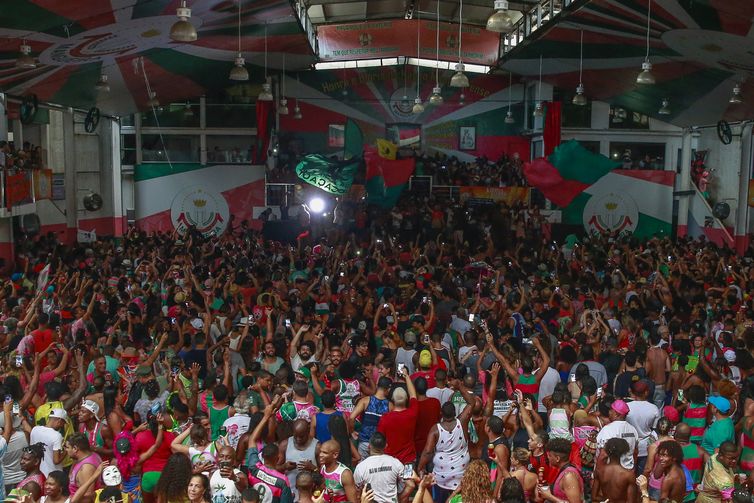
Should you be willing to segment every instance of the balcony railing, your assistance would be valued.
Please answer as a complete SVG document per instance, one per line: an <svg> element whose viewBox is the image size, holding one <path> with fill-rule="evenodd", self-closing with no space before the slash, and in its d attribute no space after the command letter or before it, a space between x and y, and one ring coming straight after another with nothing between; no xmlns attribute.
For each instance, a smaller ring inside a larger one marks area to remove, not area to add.
<svg viewBox="0 0 754 503"><path fill-rule="evenodd" d="M512 32L502 37L501 41L500 54L501 58L521 43L532 34L541 28L555 21L564 11L569 10L575 5L583 4L585 0L541 0L538 4L523 15L515 25Z"/></svg>

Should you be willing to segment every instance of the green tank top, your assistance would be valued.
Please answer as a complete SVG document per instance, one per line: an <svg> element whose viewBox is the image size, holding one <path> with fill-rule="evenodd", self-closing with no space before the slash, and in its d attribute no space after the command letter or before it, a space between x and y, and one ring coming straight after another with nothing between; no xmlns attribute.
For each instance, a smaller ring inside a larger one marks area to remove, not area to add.
<svg viewBox="0 0 754 503"><path fill-rule="evenodd" d="M211 429L212 439L214 442L220 435L220 429L225 421L229 416L229 410L231 406L227 405L223 408L218 410L213 406L209 407L209 416Z"/></svg>

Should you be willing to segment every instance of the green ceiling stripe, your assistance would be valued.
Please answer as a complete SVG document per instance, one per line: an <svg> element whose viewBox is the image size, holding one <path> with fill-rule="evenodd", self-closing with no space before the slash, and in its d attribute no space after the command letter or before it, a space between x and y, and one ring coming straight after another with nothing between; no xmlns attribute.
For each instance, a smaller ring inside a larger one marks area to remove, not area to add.
<svg viewBox="0 0 754 503"><path fill-rule="evenodd" d="M706 95L730 77L731 73L716 69L703 69L673 80L663 81L651 86L638 87L629 92L611 99L611 103L654 117L658 117L658 113L662 100L666 98L670 99L670 107L673 112L670 117L676 116L694 105Z"/></svg>
<svg viewBox="0 0 754 503"><path fill-rule="evenodd" d="M291 35L299 35L302 31L297 23L291 22L289 23L283 23L269 24L267 32L269 37ZM237 26L227 26L211 29L201 29L201 36L231 35L236 36L238 32ZM263 37L265 33L264 25L254 24L241 27L241 36L254 36Z"/></svg>
<svg viewBox="0 0 754 503"><path fill-rule="evenodd" d="M31 32L40 32L61 37L73 36L84 31L84 28L79 25L76 21L60 16L29 1L15 3L12 8L7 7L2 9L1 19L0 23L4 29L13 29ZM68 26L68 33L65 32L64 26Z"/></svg>
<svg viewBox="0 0 754 503"><path fill-rule="evenodd" d="M211 89L221 87L228 87L234 84L227 78L232 65L232 61L216 61L194 56L170 49L154 49L143 53L144 57L168 72L187 77L206 89ZM249 84L260 83L264 80L263 72L257 67L247 63L250 76Z"/></svg>
<svg viewBox="0 0 754 503"><path fill-rule="evenodd" d="M547 59L566 58L578 58L579 45L577 41L571 43L555 40L540 39L532 44L520 47L515 59L538 59L541 54ZM639 57L645 57L646 49L644 45L614 44L600 43L602 44L584 44L584 59L609 59ZM666 47L657 48L653 47L650 55L670 58L680 56L678 53Z"/></svg>
<svg viewBox="0 0 754 503"><path fill-rule="evenodd" d="M631 10L639 17L637 18L627 15L621 13L624 11L617 11L614 7L607 5L590 4L584 12L593 11L598 12L609 17L622 20L632 24L646 28L646 20L647 8L645 4L640 4L634 1L626 0L621 0L621 2L626 8ZM668 18L653 9L652 12L652 23L661 23L671 27L675 26L680 27L678 20L674 18Z"/></svg>
<svg viewBox="0 0 754 503"><path fill-rule="evenodd" d="M719 13L717 9L711 5L706 5L699 2L678 2L680 7L684 8L689 15L694 19L701 29L717 31L724 31L719 17Z"/></svg>
<svg viewBox="0 0 754 503"><path fill-rule="evenodd" d="M73 72L69 77L66 82L61 85L50 101L76 107L89 107L95 100L95 96L96 92L94 87L100 75L101 64L100 62L82 65Z"/></svg>
<svg viewBox="0 0 754 503"><path fill-rule="evenodd" d="M133 7L132 14L132 19L151 17L161 15L164 11L165 7L169 4L169 0L137 0Z"/></svg>

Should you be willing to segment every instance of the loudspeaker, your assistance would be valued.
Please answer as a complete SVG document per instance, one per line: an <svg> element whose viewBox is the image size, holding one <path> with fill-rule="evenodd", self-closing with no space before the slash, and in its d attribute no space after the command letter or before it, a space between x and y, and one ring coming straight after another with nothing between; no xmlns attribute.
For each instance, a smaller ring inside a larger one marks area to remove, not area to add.
<svg viewBox="0 0 754 503"><path fill-rule="evenodd" d="M83 205L87 211L95 211L100 210L103 204L103 198L98 194L93 192L86 195L83 200Z"/></svg>
<svg viewBox="0 0 754 503"><path fill-rule="evenodd" d="M713 208L713 214L717 219L722 220L726 219L730 213L730 207L728 203L722 202L718 202Z"/></svg>
<svg viewBox="0 0 754 503"><path fill-rule="evenodd" d="M14 217L14 223L18 231L29 236L33 236L39 234L41 227L41 223L39 217L36 213L31 213Z"/></svg>

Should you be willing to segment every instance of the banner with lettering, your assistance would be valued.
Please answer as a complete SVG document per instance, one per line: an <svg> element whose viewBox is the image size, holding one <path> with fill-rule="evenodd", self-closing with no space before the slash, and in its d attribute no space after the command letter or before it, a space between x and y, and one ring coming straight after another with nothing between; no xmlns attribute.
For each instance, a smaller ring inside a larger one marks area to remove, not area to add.
<svg viewBox="0 0 754 503"><path fill-rule="evenodd" d="M29 181L25 173L20 173L18 174L6 176L6 206L9 208L14 205L19 204L27 200L31 201L31 189Z"/></svg>
<svg viewBox="0 0 754 503"><path fill-rule="evenodd" d="M368 22L318 26L317 35L321 60L326 61L333 61L359 59L386 58L411 55L415 56L417 45L417 23L421 23L420 29L421 49L420 54L422 58L436 59L436 40L437 22L430 20L399 19ZM463 25L462 58L464 62L485 65L493 65L498 58L499 44L499 35L476 26ZM440 59L458 61L458 24L440 23L440 44L439 49Z"/></svg>
<svg viewBox="0 0 754 503"><path fill-rule="evenodd" d="M353 182L354 176L360 164L360 159L356 159L347 161L334 161L320 154L311 154L304 157L295 169L296 173L301 180L334 195L342 195L348 192Z"/></svg>
<svg viewBox="0 0 754 503"><path fill-rule="evenodd" d="M460 199L462 203L470 201L481 203L488 202L503 202L508 206L512 206L520 204L528 204L530 193L530 189L525 187L494 187L473 186L469 187L459 187Z"/></svg>
<svg viewBox="0 0 754 503"><path fill-rule="evenodd" d="M43 169L35 171L34 186L34 191L36 200L47 199L51 199L52 195L52 169Z"/></svg>

